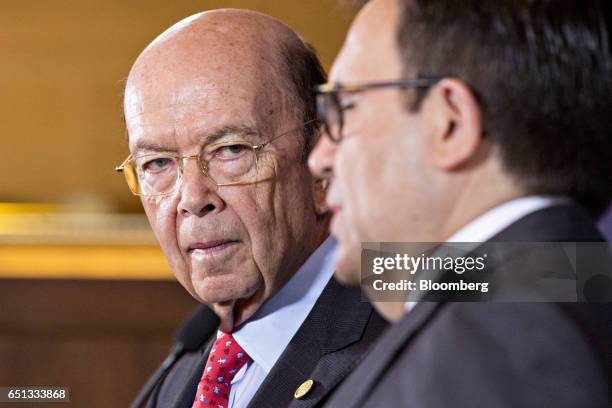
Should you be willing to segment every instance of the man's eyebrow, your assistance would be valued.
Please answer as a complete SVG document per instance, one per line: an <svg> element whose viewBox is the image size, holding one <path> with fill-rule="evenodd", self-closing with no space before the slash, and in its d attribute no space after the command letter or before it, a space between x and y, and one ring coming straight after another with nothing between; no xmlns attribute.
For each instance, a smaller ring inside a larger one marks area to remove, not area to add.
<svg viewBox="0 0 612 408"><path fill-rule="evenodd" d="M251 137L260 135L259 134L258 130L252 127L243 125L235 126L237 125L229 125L218 129L212 132L202 136L202 140L205 144L209 144L213 143L218 140L228 136L239 136L244 137L251 136Z"/></svg>
<svg viewBox="0 0 612 408"><path fill-rule="evenodd" d="M144 141L140 141L136 143L134 150L134 155L143 152L170 152L176 149L156 143Z"/></svg>
<svg viewBox="0 0 612 408"><path fill-rule="evenodd" d="M208 145L213 143L228 136L253 137L259 136L259 131L253 127L247 126L228 125L215 130L211 133L201 134L200 139L203 145ZM171 147L154 142L140 141L135 144L134 153L135 155L143 152L175 152L177 147Z"/></svg>

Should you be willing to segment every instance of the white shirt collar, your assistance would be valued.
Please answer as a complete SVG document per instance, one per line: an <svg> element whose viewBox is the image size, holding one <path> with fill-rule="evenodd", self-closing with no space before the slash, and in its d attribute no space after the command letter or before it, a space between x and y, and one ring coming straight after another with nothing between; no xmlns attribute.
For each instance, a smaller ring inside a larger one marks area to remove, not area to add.
<svg viewBox="0 0 612 408"><path fill-rule="evenodd" d="M333 252L336 242L332 237L328 237L308 259L289 281L274 295L264 303L252 317L232 334L238 343L256 363L269 372L285 349L292 338L304 321L334 273Z"/></svg>
<svg viewBox="0 0 612 408"><path fill-rule="evenodd" d="M514 199L504 203L482 214L461 228L448 238L446 242L485 242L515 222L529 214L544 208L571 202L570 198L558 196L527 196Z"/></svg>

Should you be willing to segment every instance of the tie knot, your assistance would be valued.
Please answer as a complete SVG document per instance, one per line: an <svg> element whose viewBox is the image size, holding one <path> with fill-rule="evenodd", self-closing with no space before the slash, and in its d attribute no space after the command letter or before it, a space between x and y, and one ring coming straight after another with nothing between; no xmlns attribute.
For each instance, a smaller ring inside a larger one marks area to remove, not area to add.
<svg viewBox="0 0 612 408"><path fill-rule="evenodd" d="M196 394L196 399L194 402L194 407L207 407L212 406L216 408L221 407L226 408L229 395L230 384L236 373L251 359L248 355L236 341L231 334L223 333L214 343L212 347L200 382Z"/></svg>
<svg viewBox="0 0 612 408"><path fill-rule="evenodd" d="M207 363L207 368L210 364L216 366L226 374L225 378L230 378L229 382L241 367L249 361L250 357L235 340L231 334L227 333L223 333L214 343L211 349Z"/></svg>

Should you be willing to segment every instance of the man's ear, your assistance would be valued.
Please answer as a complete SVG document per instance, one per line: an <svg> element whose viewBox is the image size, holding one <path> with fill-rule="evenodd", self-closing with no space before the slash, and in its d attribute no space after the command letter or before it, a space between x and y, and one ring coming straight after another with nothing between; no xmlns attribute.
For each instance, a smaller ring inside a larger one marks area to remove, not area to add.
<svg viewBox="0 0 612 408"><path fill-rule="evenodd" d="M442 80L431 89L421 108L425 110L425 118L429 128L427 144L429 156L432 161L438 168L449 171L455 170L469 163L476 157L482 141L482 121L480 108L474 95L466 84L459 79L449 78Z"/></svg>
<svg viewBox="0 0 612 408"><path fill-rule="evenodd" d="M324 215L328 213L328 209L326 203L326 197L327 189L329 185L329 180L325 178L313 177L314 185L314 189L313 193L315 213L319 216Z"/></svg>

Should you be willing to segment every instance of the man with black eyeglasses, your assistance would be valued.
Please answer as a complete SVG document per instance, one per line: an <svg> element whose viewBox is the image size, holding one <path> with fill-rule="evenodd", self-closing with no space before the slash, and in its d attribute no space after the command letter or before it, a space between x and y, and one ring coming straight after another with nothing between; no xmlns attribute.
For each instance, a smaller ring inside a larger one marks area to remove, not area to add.
<svg viewBox="0 0 612 408"><path fill-rule="evenodd" d="M612 61L609 5L600 1L525 1L373 0L360 12L332 69L329 84L318 87L318 109L327 136L320 139L308 162L314 175L330 180L327 203L333 213L331 232L337 238L336 277L346 283L368 285L363 273L366 244L390 242L419 243L471 243L470 252L485 244L517 244L525 251L512 253L508 265L498 265L491 276L502 272L521 277L544 270L558 284L557 267L533 263L531 242L603 241L593 221L609 204L612 192L612 133L609 119L612 94ZM522 303L460 303L462 292L445 296L411 299L407 293L402 300L372 302L392 325L330 401L328 407L610 407L611 311L607 304L535 302L525 297ZM594 278L579 295L609 302L610 262Z"/></svg>

